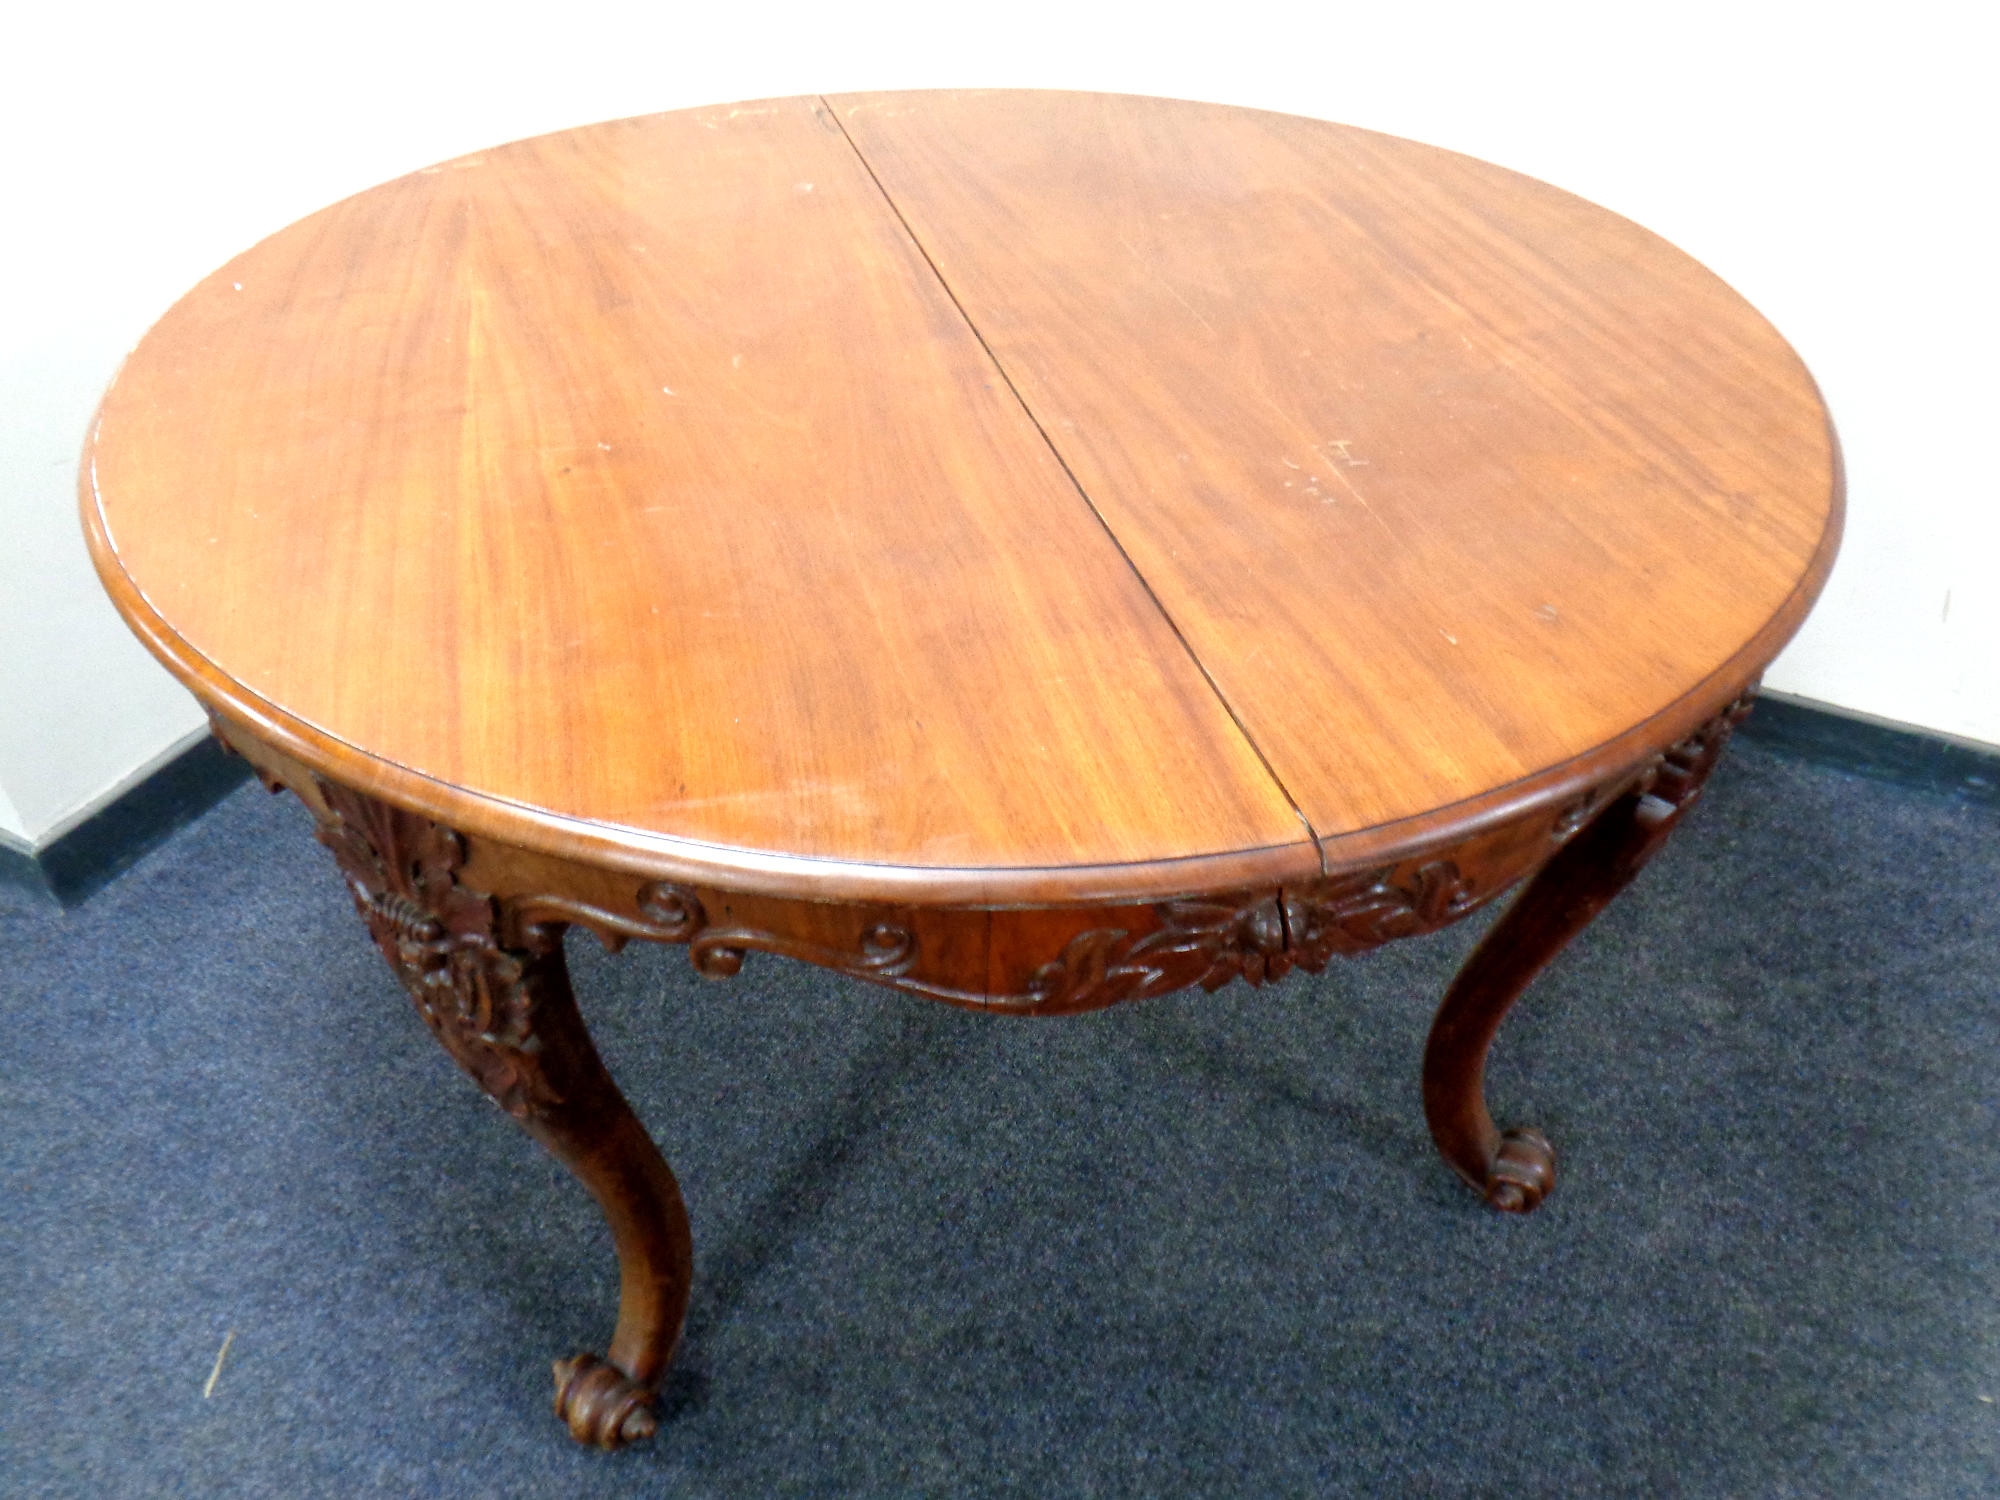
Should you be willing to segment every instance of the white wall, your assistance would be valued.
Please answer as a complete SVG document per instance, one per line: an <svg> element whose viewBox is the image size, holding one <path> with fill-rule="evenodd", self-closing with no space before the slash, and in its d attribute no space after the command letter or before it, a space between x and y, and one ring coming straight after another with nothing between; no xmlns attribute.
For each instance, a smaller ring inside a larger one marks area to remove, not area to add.
<svg viewBox="0 0 2000 1500"><path fill-rule="evenodd" d="M25 826L4 789L0 787L0 846L5 846L11 842L26 843Z"/></svg>
<svg viewBox="0 0 2000 1500"><path fill-rule="evenodd" d="M359 3L314 7L189 0L179 5L76 4L14 24L0 118L0 195L9 223L0 251L0 817L43 840L200 723L191 703L124 636L91 577L73 521L73 467L93 401L121 355L184 287L254 239L337 197L430 161L523 135L602 118L760 95L885 87L1011 85L1107 89L1219 100L1339 119L1451 146L1543 177L1637 218L1705 260L1772 316L1820 377L1847 446L1851 506L1847 548L1818 613L1767 679L1773 687L1895 719L2000 743L2000 507L1985 434L1999 405L1993 227L1992 23L1972 4L1550 4L1095 4L1024 0L1002 7L781 0L731 7L570 0L569 4Z"/></svg>

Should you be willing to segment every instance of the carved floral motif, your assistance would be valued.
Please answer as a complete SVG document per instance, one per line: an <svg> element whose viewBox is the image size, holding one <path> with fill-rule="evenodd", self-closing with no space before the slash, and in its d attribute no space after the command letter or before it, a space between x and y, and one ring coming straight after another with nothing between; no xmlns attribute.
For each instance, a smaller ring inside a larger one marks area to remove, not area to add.
<svg viewBox="0 0 2000 1500"><path fill-rule="evenodd" d="M1091 929L1070 940L1060 957L1037 969L1024 996L992 998L993 1004L1054 1009L1088 1008L1166 993L1198 984L1211 992L1239 976L1254 984L1280 977L1291 969L1279 899L1274 892L1244 905L1196 899L1167 902L1155 908L1164 925L1139 936L1118 928Z"/></svg>
<svg viewBox="0 0 2000 1500"><path fill-rule="evenodd" d="M1393 869L1357 877L1338 878L1286 891L1287 919L1300 965L1316 973L1335 955L1355 955L1400 938L1436 930L1467 914L1504 886L1504 879L1480 892L1450 859L1428 863L1398 879Z"/></svg>
<svg viewBox="0 0 2000 1500"><path fill-rule="evenodd" d="M538 959L557 939L528 928L536 947L516 953L498 944L494 900L465 889L456 878L465 856L460 835L424 818L321 780L317 786L329 816L320 820L317 836L335 855L360 914L425 1021L449 1054L511 1115L525 1120L561 1100L540 1062L535 1026L539 987Z"/></svg>
<svg viewBox="0 0 2000 1500"><path fill-rule="evenodd" d="M1081 1009L1154 996L1195 985L1212 992L1238 977L1253 985L1280 979L1297 967L1317 973L1336 955L1358 954L1395 939L1433 930L1469 912L1495 891L1478 892L1451 861L1435 861L1401 876L1394 868L1336 878L1230 900L1179 900L1154 907L1162 926L1137 936L1121 928L1091 929L1071 940L1060 957L1036 971L1024 995L992 1002L1019 1008Z"/></svg>

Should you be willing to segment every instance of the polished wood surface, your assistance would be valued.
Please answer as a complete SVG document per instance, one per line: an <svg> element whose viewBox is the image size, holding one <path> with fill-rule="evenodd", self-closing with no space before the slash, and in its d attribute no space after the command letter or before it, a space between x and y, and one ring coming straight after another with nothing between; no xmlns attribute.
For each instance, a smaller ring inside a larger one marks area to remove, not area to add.
<svg viewBox="0 0 2000 1500"><path fill-rule="evenodd" d="M343 771L368 756L479 796L605 827L808 860L966 868L1125 864L1302 843L1305 829L936 283L844 138L813 101L782 101L602 126L488 152L363 193L276 236L211 277L156 326L108 394L91 451L92 485L113 563L174 635L259 704L327 737Z"/></svg>
<svg viewBox="0 0 2000 1500"><path fill-rule="evenodd" d="M1213 107L1103 96L971 93L774 101L615 122L483 152L368 191L276 235L195 289L141 343L106 399L85 463L84 507L100 572L133 626L215 709L343 781L479 833L636 872L802 896L1002 905L1151 897L1354 869L1576 795L1685 734L1751 678L1801 618L1830 562L1840 509L1836 457L1812 383L1768 326L1694 262L1614 216L1498 168L1338 126Z"/></svg>
<svg viewBox="0 0 2000 1500"><path fill-rule="evenodd" d="M139 346L104 402L82 475L83 516L100 576L133 629L208 704L219 738L309 807L367 927L443 1049L597 1196L619 1258L622 1300L608 1349L555 1362L555 1409L578 1440L613 1448L646 1436L687 1305L691 1240L675 1177L599 1061L568 988L563 933L679 945L714 980L780 955L949 1004L1026 1016L1085 1011L1187 988L1266 983L1450 923L1524 885L1450 989L1425 1053L1423 1107L1443 1158L1500 1209L1531 1211L1555 1183L1553 1150L1533 1126L1496 1126L1482 1093L1488 1046L1532 978L1630 880L1694 800L1765 666L1825 581L1840 527L1839 455L1811 380L1759 317L1693 261L1617 217L1489 165L1334 125L1154 99L975 92L775 101L611 123L482 152L359 195L274 236L195 289Z"/></svg>
<svg viewBox="0 0 2000 1500"><path fill-rule="evenodd" d="M1746 675L1743 651L1768 657L1811 601L1838 537L1837 461L1814 382L1771 326L1711 273L1641 228L1546 185L1440 149L1297 117L1139 97L971 91L829 99L857 146L1069 467L1336 860L1340 836L1453 806L1576 759L1662 713L1701 718Z"/></svg>

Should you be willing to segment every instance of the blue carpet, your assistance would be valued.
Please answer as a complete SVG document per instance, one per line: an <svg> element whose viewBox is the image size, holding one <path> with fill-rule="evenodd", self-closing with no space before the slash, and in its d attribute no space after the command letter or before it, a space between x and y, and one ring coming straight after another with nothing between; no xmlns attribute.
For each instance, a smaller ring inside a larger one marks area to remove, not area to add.
<svg viewBox="0 0 2000 1500"><path fill-rule="evenodd" d="M608 1062L682 1178L697 1238L695 1301L654 1444L611 1457L575 1448L549 1413L549 1358L607 1337L616 1270L592 1203L435 1048L368 942L300 807L246 787L80 908L64 915L0 893L0 1354L0 1491L17 1496L1164 1496L1989 1496L2000 1493L2000 822L1992 814L1737 747L1676 841L1536 988L1502 1033L1490 1074L1497 1116L1541 1124L1558 1146L1559 1189L1530 1219L1493 1216L1435 1158L1421 1121L1416 1074L1430 1011L1479 923L1263 990L1174 997L1065 1021L972 1016L757 955L726 985L696 978L681 951L571 949L579 995Z"/></svg>

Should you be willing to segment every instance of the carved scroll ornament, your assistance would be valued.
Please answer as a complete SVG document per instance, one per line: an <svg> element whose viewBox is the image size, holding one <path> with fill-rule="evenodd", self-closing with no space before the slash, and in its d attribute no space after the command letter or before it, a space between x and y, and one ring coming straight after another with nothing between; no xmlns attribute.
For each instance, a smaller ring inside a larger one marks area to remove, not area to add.
<svg viewBox="0 0 2000 1500"><path fill-rule="evenodd" d="M517 919L530 923L557 921L590 929L613 952L632 940L687 945L692 966L706 978L723 979L739 974L748 950L774 953L863 978L892 981L906 974L918 957L917 939L908 927L887 913L864 929L854 947L835 946L738 923L713 925L701 894L692 887L667 881L646 884L638 893L636 918L566 897L546 895L510 899L508 906Z"/></svg>
<svg viewBox="0 0 2000 1500"><path fill-rule="evenodd" d="M1755 703L1754 685L1715 716L1698 727L1695 732L1654 758L1633 787L1640 798L1638 814L1642 823L1656 824L1682 816L1696 801L1735 728L1750 715Z"/></svg>

